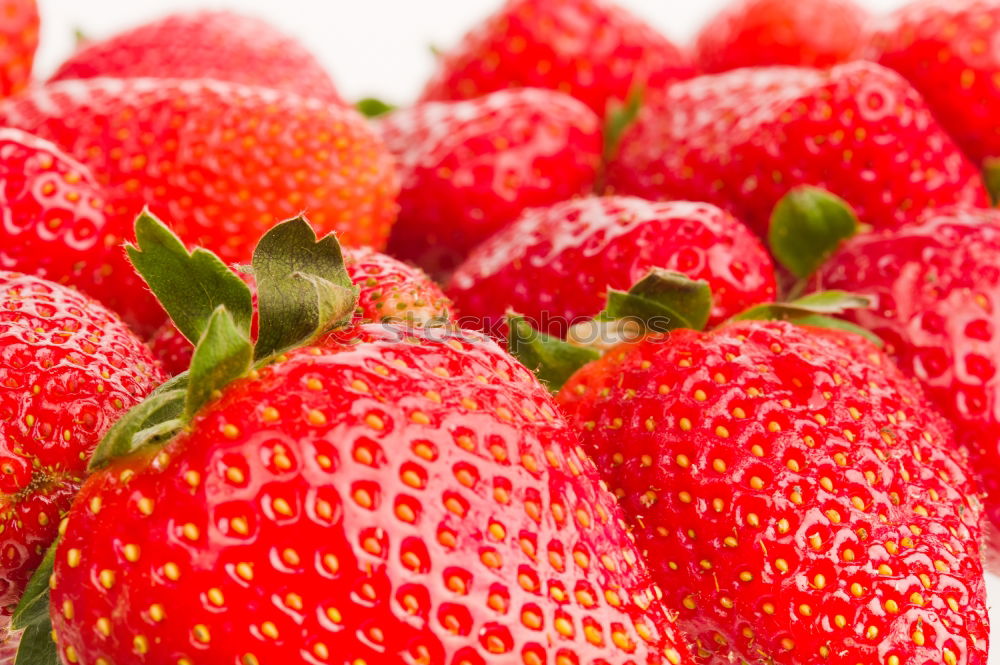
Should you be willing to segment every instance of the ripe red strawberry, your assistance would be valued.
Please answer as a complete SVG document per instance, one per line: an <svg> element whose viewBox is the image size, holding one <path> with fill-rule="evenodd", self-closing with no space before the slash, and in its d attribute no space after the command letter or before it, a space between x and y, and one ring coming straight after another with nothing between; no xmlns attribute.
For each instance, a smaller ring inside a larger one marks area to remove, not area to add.
<svg viewBox="0 0 1000 665"><path fill-rule="evenodd" d="M133 220L145 205L166 218L187 243L208 246L228 261L246 261L259 234L281 219L305 210L320 229L337 232L345 244L383 246L396 213L396 181L390 155L359 114L352 110L265 89L207 80L96 79L55 83L0 105L0 120L49 139L89 166L108 190L114 213Z"/></svg>
<svg viewBox="0 0 1000 665"><path fill-rule="evenodd" d="M359 290L355 320L359 322L376 322L394 320L421 325L450 320L450 303L439 287L420 270L369 248L344 249L346 270ZM178 330L174 324L168 321L150 338L150 345L155 356L168 373L175 375L188 369L194 347ZM252 282L252 277L244 276L245 281Z"/></svg>
<svg viewBox="0 0 1000 665"><path fill-rule="evenodd" d="M295 338L267 328L299 319L271 319L268 309L306 316L317 331L351 318L356 302L349 298L330 310L346 277L334 239L316 240L302 219L282 223L264 237L254 253L261 327L256 349L249 343L249 289L231 274L219 283L223 302L205 319L177 301L150 267L181 261L212 282L222 278L203 253L196 261L160 226L143 217L137 224L138 245L129 255L187 324L203 327L184 400L186 413L165 445L143 447L109 461L103 444L96 458L109 464L91 477L74 503L53 558L50 613L59 655L65 663L326 663L577 663L581 665L691 664L610 496L552 401L534 376L486 337L453 329L350 324L295 349Z"/></svg>
<svg viewBox="0 0 1000 665"><path fill-rule="evenodd" d="M161 317L159 305L144 295L145 285L128 262L120 245L132 232L124 217L109 213L104 189L97 184L90 170L69 157L50 142L15 129L0 129L0 208L4 212L0 221L0 269L18 271L73 285L117 312L131 325Z"/></svg>
<svg viewBox="0 0 1000 665"><path fill-rule="evenodd" d="M711 73L752 66L783 65L824 68L848 61L856 57L863 43L867 12L852 0L731 0L729 4L705 24L696 38L697 62L703 71Z"/></svg>
<svg viewBox="0 0 1000 665"><path fill-rule="evenodd" d="M30 81L35 54L39 40L39 14L36 0L8 0L3 3L0 15L0 96L7 96L21 91Z"/></svg>
<svg viewBox="0 0 1000 665"><path fill-rule="evenodd" d="M0 613L4 626L26 583L56 534L57 527L83 479L87 459L107 429L127 410L144 399L163 377L148 349L110 311L74 290L40 278L0 270Z"/></svg>
<svg viewBox="0 0 1000 665"><path fill-rule="evenodd" d="M500 10L470 31L454 51L443 56L437 72L422 94L425 101L471 99L494 91L525 86L557 90L576 97L601 116L606 113L610 102L626 100L632 91L644 88L658 89L694 74L687 55L653 28L621 7L604 0L508 0Z"/></svg>
<svg viewBox="0 0 1000 665"><path fill-rule="evenodd" d="M956 202L985 203L986 195L979 174L937 124L917 92L896 74L875 64L856 61L824 72L797 68L752 68L693 79L672 86L660 99L647 102L634 126L624 134L617 157L609 166L608 181L616 192L652 198L694 198L720 204L760 234L767 233L769 216L776 202L796 185L807 184L825 188L852 203L862 221L874 227L892 227L915 219L922 210Z"/></svg>
<svg viewBox="0 0 1000 665"><path fill-rule="evenodd" d="M399 221L390 240L390 253L416 262L436 276L453 268L470 248L513 220L526 207L550 204L588 192L594 185L602 153L601 120L578 101L560 93L537 89L500 91L469 102L426 103L392 113L377 121L387 146L397 157L401 183Z"/></svg>
<svg viewBox="0 0 1000 665"><path fill-rule="evenodd" d="M1000 156L1000 132L996 127L994 110L1000 102L997 82L1000 78L1000 56L993 47L997 25L1000 21L1000 4L982 0L922 0L907 4L876 24L867 56L899 72L920 91L937 118L978 166L987 158Z"/></svg>
<svg viewBox="0 0 1000 665"><path fill-rule="evenodd" d="M854 239L825 266L818 280L827 287L851 289L875 297L875 308L852 313L854 320L884 338L889 352L904 371L919 380L930 397L956 426L961 442L971 450L975 469L980 473L987 494L986 511L994 525L1000 525L1000 503L994 499L1000 491L1000 453L995 442L1000 439L1000 360L994 335L1000 324L1000 212L989 210L930 213L922 223L895 232ZM994 538L992 555L996 557L1000 542Z"/></svg>
<svg viewBox="0 0 1000 665"><path fill-rule="evenodd" d="M226 11L199 11L186 13L177 13L120 33L106 40L88 43L62 64L50 80L85 79L100 77L130 78L147 77L189 79L208 78L276 89L337 104L343 104L323 66L297 40L282 33L268 23L257 18Z"/></svg>
<svg viewBox="0 0 1000 665"><path fill-rule="evenodd" d="M920 392L874 345L850 333L801 327L783 322L742 321L705 333L683 330L616 347L575 374L556 399L583 434L582 439L620 500L668 604L679 611L679 625L690 632L706 662L791 663L802 665L934 663L986 665L988 626L979 542L981 509L969 466L955 444L950 427Z"/></svg>
<svg viewBox="0 0 1000 665"><path fill-rule="evenodd" d="M711 285L715 300L711 320L716 324L756 303L773 301L776 289L774 272L770 257L757 238L729 214L710 204L682 202L654 203L631 197L592 197L527 211L516 221L477 247L452 277L448 291L462 317L475 317L480 326L490 331L501 325L508 307L534 322L536 328L561 337L573 322L596 315L604 305L606 288L626 289L655 267L681 272L693 279L704 279Z"/></svg>

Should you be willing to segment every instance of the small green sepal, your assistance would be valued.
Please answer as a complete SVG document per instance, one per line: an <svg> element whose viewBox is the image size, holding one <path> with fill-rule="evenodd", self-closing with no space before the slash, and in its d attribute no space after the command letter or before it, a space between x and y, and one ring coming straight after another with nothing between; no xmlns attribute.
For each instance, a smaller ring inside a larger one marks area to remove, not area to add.
<svg viewBox="0 0 1000 665"><path fill-rule="evenodd" d="M848 331L862 336L881 347L885 344L877 335L857 325L835 317L852 309L864 309L872 306L872 300L865 296L837 290L831 290L807 295L793 301L778 303L768 303L755 306L735 316L730 320L782 320L801 325Z"/></svg>
<svg viewBox="0 0 1000 665"><path fill-rule="evenodd" d="M92 455L87 469L92 472L104 467L114 459L130 454L146 443L150 442L149 436L143 433L154 427L163 436L164 423L172 423L178 430L182 424L177 419L183 414L188 390L189 373L185 372L163 383L142 402L125 413L106 433Z"/></svg>
<svg viewBox="0 0 1000 665"><path fill-rule="evenodd" d="M48 549L42 561L30 579L21 598L11 618L11 629L15 631L23 630L14 663L16 665L59 665L57 651L51 635L52 628L49 614L50 598L50 580L54 570L55 555L58 543L58 539Z"/></svg>
<svg viewBox="0 0 1000 665"><path fill-rule="evenodd" d="M237 326L226 307L220 306L213 314L206 329L193 354L185 402L184 416L187 421L218 391L232 381L245 375L250 371L253 363L254 349L248 335L244 334Z"/></svg>
<svg viewBox="0 0 1000 665"><path fill-rule="evenodd" d="M346 269L339 244L332 233L318 240L312 228L304 218L299 217L278 224L265 234L254 251L252 264L258 291L259 334L254 357L261 359L309 342L335 326L350 319L356 307L358 289L354 286Z"/></svg>
<svg viewBox="0 0 1000 665"><path fill-rule="evenodd" d="M595 349L575 345L536 330L523 316L509 312L506 317L509 329L508 346L509 350L520 362L533 371L540 380L553 392L557 392L578 369L601 356L601 352Z"/></svg>
<svg viewBox="0 0 1000 665"><path fill-rule="evenodd" d="M609 105L604 123L604 160L606 164L615 157L624 134L636 121L642 108L644 93L644 89L639 87L632 90L624 102L613 100Z"/></svg>
<svg viewBox="0 0 1000 665"><path fill-rule="evenodd" d="M983 165L983 178L992 203L996 207L1000 202L1000 158L996 157L985 158Z"/></svg>
<svg viewBox="0 0 1000 665"><path fill-rule="evenodd" d="M389 113L398 108L379 99L370 97L362 99L355 104L356 109L363 115L368 118L375 118Z"/></svg>
<svg viewBox="0 0 1000 665"><path fill-rule="evenodd" d="M189 252L179 237L148 211L144 210L135 221L136 245L126 245L127 253L135 268L147 283L180 332L194 344L201 338L210 317L218 306L223 305L229 310L237 326L249 333L253 314L252 297L249 287L212 252L200 248Z"/></svg>
<svg viewBox="0 0 1000 665"><path fill-rule="evenodd" d="M659 269L653 269L627 291L609 289L606 308L597 317L603 320L629 319L640 323L647 332L665 332L680 328L702 330L707 324L712 308L712 294L708 283L703 280L693 280L680 273Z"/></svg>
<svg viewBox="0 0 1000 665"><path fill-rule="evenodd" d="M805 279L817 271L840 247L844 242L854 236L859 230L858 218L847 202L826 190L810 186L801 186L793 189L784 196L774 208L769 227L769 243L772 253L779 263L800 279Z"/></svg>

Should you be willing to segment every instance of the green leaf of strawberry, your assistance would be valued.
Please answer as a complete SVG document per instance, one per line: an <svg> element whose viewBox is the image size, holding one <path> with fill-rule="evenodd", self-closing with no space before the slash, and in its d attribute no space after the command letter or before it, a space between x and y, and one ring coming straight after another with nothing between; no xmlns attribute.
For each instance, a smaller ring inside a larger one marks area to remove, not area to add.
<svg viewBox="0 0 1000 665"><path fill-rule="evenodd" d="M262 238L253 254L253 267L257 282L260 331L256 348L256 358L261 359L313 339L338 323L344 321L353 313L358 292L345 268L340 248L335 236L329 235L318 241L309 223L300 217L276 225Z"/></svg>
<svg viewBox="0 0 1000 665"><path fill-rule="evenodd" d="M379 99L370 97L362 99L355 104L355 108L363 115L368 118L375 118L393 111L397 107Z"/></svg>
<svg viewBox="0 0 1000 665"><path fill-rule="evenodd" d="M146 437L138 437L139 433L166 423L176 423L178 418L183 414L188 388L189 374L186 372L167 381L158 388L145 400L131 409L109 429L92 455L88 470L93 471L103 467L113 459L128 454L139 447L139 440Z"/></svg>
<svg viewBox="0 0 1000 665"><path fill-rule="evenodd" d="M60 665L55 643L51 640L51 622L47 615L41 623L27 627L22 635L15 660L13 665Z"/></svg>
<svg viewBox="0 0 1000 665"><path fill-rule="evenodd" d="M533 370L538 378L553 392L558 391L571 375L584 365L600 357L601 353L596 349L575 345L560 339L535 330L525 318L516 314L510 313L507 319L509 330L508 347L511 353L527 367Z"/></svg>
<svg viewBox="0 0 1000 665"><path fill-rule="evenodd" d="M22 630L48 621L48 605L49 581L53 571L56 548L55 542L49 548L45 556L28 583L20 601L11 618L11 627L15 630Z"/></svg>
<svg viewBox="0 0 1000 665"><path fill-rule="evenodd" d="M608 162L615 157L622 137L625 132L637 119L642 107L644 92L640 87L631 91L624 103L614 101L609 104L610 108L605 119L604 132L604 161Z"/></svg>
<svg viewBox="0 0 1000 665"><path fill-rule="evenodd" d="M772 253L779 262L798 278L803 279L814 273L843 243L858 232L859 224L855 213L843 199L825 190L809 186L801 186L793 189L778 202L773 211L769 229L769 242Z"/></svg>
<svg viewBox="0 0 1000 665"><path fill-rule="evenodd" d="M712 294L708 283L703 280L694 281L680 273L655 268L625 292L618 290L609 290L607 306L597 317L605 320L620 319L636 319L650 332L664 332L678 328L703 329L707 323L712 307Z"/></svg>
<svg viewBox="0 0 1000 665"><path fill-rule="evenodd" d="M215 310L203 335L196 347L193 355L184 412L186 419L190 420L200 407L208 401L214 393L233 380L246 374L252 367L254 348L247 334L239 328L226 308L221 306Z"/></svg>
<svg viewBox="0 0 1000 665"><path fill-rule="evenodd" d="M200 248L189 252L179 238L163 223L147 210L140 214L135 223L136 245L126 245L129 257L183 335L194 344L201 338L214 311L220 305L225 306L239 329L249 332L253 313L251 292L245 283L226 266L215 254Z"/></svg>

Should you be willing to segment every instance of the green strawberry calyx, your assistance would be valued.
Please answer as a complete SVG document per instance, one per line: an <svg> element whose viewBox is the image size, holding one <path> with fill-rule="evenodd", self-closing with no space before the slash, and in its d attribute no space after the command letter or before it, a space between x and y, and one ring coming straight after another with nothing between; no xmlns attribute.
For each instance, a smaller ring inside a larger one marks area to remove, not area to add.
<svg viewBox="0 0 1000 665"><path fill-rule="evenodd" d="M810 186L798 186L789 191L774 207L769 225L768 242L772 255L790 273L804 284L843 244L863 229L855 213L848 203L839 197L821 188Z"/></svg>
<svg viewBox="0 0 1000 665"><path fill-rule="evenodd" d="M664 335L678 329L705 330L712 307L711 289L705 280L693 280L680 273L654 268L627 291L609 289L606 308L591 320L576 324L569 329L565 340L535 330L525 318L514 312L507 312L509 330L508 345L511 353L536 374L553 392L557 392L576 371L620 343L637 341L648 335ZM799 325L845 330L862 336L881 346L881 340L869 331L835 316L852 309L871 307L869 298L842 291L826 291L811 294L791 301L756 305L722 323L740 320L784 320Z"/></svg>
<svg viewBox="0 0 1000 665"><path fill-rule="evenodd" d="M214 254L201 248L189 252L182 241L149 211L144 211L135 221L136 244L125 246L131 261L180 331L195 347L189 370L162 384L110 428L92 455L89 471L101 469L114 460L166 442L189 423L204 405L217 397L226 385L269 363L287 351L310 344L330 330L352 320L359 294L346 269L340 246L333 234L318 239L305 217L299 217L279 223L266 233L255 248L250 268L256 281L258 334L254 343L251 332L254 313L252 293L246 283ZM14 665L59 665L49 621L49 586L57 540L31 579L11 619L12 630L24 630Z"/></svg>

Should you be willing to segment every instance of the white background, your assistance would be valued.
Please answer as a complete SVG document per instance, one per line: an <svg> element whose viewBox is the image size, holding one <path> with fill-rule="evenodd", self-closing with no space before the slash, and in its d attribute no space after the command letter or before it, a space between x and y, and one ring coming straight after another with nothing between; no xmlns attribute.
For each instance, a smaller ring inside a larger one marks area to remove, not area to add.
<svg viewBox="0 0 1000 665"><path fill-rule="evenodd" d="M401 104L415 97L434 66L430 47L447 48L456 42L469 26L495 9L503 0L237 0L210 2L195 0L38 0L42 11L42 39L35 71L44 78L73 50L75 29L95 39L177 9L226 7L267 18L285 31L296 36L319 57L331 73L339 91L350 100L372 95ZM638 13L680 44L690 40L700 25L724 4L727 0L617 0ZM887 11L904 4L905 0L857 0L873 12ZM1000 612L993 612L997 647L991 655L990 665L1000 665ZM988 579L991 598L1000 598L1000 579L992 576Z"/></svg>

